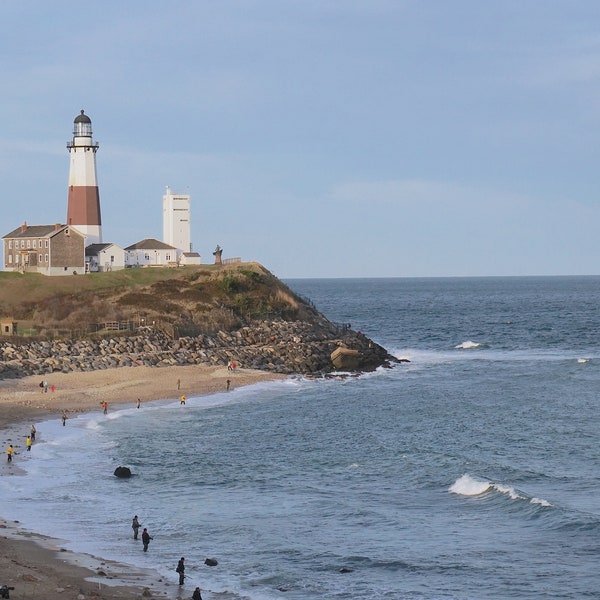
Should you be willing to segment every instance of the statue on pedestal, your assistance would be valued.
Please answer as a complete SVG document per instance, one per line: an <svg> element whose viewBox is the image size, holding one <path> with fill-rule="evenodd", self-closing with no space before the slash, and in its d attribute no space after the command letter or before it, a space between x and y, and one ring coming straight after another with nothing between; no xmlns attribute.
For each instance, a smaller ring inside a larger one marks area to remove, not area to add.
<svg viewBox="0 0 600 600"><path fill-rule="evenodd" d="M215 265L221 265L222 263L221 254L222 256L222 249L218 244L213 254L215 257Z"/></svg>

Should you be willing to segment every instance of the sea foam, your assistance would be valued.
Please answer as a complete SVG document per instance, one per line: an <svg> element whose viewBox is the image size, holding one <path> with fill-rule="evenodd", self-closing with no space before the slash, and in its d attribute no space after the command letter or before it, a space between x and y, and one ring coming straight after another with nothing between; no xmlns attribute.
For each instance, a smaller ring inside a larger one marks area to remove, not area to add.
<svg viewBox="0 0 600 600"><path fill-rule="evenodd" d="M466 496L474 496L479 495L489 490L492 485L492 482L477 480L467 474L462 476L449 488L449 492Z"/></svg>
<svg viewBox="0 0 600 600"><path fill-rule="evenodd" d="M480 343L475 342L470 340L467 340L456 346L455 345L455 349L471 349L476 348L480 346Z"/></svg>

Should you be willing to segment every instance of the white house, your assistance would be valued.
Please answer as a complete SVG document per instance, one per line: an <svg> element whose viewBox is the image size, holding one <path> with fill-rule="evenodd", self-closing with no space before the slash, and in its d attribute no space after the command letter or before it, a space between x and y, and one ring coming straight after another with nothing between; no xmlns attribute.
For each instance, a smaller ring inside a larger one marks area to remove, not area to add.
<svg viewBox="0 0 600 600"><path fill-rule="evenodd" d="M98 243L89 245L85 249L86 272L99 272L125 269L125 250L116 244L110 243Z"/></svg>
<svg viewBox="0 0 600 600"><path fill-rule="evenodd" d="M180 257L179 263L183 266L188 265L201 265L201 255L197 252L183 252Z"/></svg>
<svg viewBox="0 0 600 600"><path fill-rule="evenodd" d="M127 268L140 267L176 266L179 262L179 258L182 251L174 247L153 238L148 238L125 248L125 265Z"/></svg>

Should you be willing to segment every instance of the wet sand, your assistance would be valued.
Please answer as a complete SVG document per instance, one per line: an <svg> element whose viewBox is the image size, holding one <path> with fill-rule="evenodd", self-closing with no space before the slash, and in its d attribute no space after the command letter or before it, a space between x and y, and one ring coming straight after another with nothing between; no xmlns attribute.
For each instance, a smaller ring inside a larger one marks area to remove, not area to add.
<svg viewBox="0 0 600 600"><path fill-rule="evenodd" d="M43 420L60 416L65 411L70 415L83 412L102 411L101 402L106 401L109 409L151 401L197 396L226 390L230 379L230 389L259 382L283 378L283 376L259 371L238 368L233 372L222 366L161 367L133 367L90 372L56 373L44 377L34 376L18 380L0 380L0 477L19 476L19 453L26 450L25 441L31 425ZM0 518L0 585L15 586L10 592L11 600L43 598L47 600L82 600L92 598L99 600L148 597L173 599L192 597L187 591L183 595L176 584L162 581L152 573L102 560L100 547L97 557L73 553L61 547L61 542L21 529L18 522L8 522ZM13 444L17 453L10 465L6 462L6 449L9 443ZM38 386L42 378L48 381L48 393ZM203 598L207 600L212 594L203 591ZM0 502L9 502L11 498L0 498Z"/></svg>

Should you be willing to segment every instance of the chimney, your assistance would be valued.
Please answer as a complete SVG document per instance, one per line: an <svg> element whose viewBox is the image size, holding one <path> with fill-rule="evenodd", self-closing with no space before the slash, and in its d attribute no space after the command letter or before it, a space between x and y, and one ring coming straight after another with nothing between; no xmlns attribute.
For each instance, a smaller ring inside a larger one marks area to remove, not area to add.
<svg viewBox="0 0 600 600"><path fill-rule="evenodd" d="M54 227L54 230L57 231L63 226L60 223L56 223Z"/></svg>
<svg viewBox="0 0 600 600"><path fill-rule="evenodd" d="M22 233L26 231L28 227L27 223L28 222L24 221L20 228Z"/></svg>

